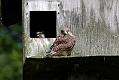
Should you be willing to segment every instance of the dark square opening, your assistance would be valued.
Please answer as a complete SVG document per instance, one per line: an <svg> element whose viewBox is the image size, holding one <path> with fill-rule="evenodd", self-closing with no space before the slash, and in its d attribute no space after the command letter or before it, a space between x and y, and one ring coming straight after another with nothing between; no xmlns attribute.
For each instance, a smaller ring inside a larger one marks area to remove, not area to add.
<svg viewBox="0 0 119 80"><path fill-rule="evenodd" d="M43 32L45 36L45 38L56 38L56 11L30 11L30 37L33 38L37 38L37 32Z"/></svg>

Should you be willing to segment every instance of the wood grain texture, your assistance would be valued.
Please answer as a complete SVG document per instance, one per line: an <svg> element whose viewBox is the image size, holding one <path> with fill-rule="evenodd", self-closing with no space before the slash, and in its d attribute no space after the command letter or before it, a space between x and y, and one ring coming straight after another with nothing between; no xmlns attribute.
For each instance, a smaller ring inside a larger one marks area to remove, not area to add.
<svg viewBox="0 0 119 80"><path fill-rule="evenodd" d="M34 55L37 57L41 57L45 55L45 50L48 50L49 46L53 43L54 39L40 39L30 38L29 35L29 11L50 11L57 11L57 35L59 34L60 30L66 28L67 26L71 29L72 33L76 36L76 44L72 52L72 56L106 56L119 55L119 0L25 0L23 7L24 9L24 46L25 44L24 50L26 51L24 51L26 55ZM44 44L44 47L41 48L41 44L43 46ZM45 44L39 43L43 41L43 42ZM28 1L28 6L27 4ZM51 44L46 44L49 43ZM59 7L58 5L59 3ZM47 49L46 47L47 45Z"/></svg>

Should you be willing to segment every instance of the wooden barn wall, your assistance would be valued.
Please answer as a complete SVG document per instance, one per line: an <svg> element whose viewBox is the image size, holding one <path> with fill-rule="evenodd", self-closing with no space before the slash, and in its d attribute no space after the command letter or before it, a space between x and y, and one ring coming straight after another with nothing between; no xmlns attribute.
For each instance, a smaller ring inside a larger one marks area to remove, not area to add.
<svg viewBox="0 0 119 80"><path fill-rule="evenodd" d="M60 5L58 6L54 4L55 8L53 9L60 13L58 14L57 15L57 32L59 35L59 31L62 29L66 28L67 26L71 29L72 33L76 36L76 44L72 52L72 56L96 56L103 55L101 56L107 55L105 56L115 55L119 55L119 0L25 0L24 3L23 7L24 9L24 42L25 46L24 50L26 55L30 54L41 54L41 51L40 53L38 52L42 50L41 49L45 49L45 50L43 50L42 55L46 55L45 54L46 47L47 42L53 43L54 39L48 39L46 38L45 40L32 38L29 37L29 15L27 14L30 9L26 3L32 1L37 2L33 5L35 9L38 4L36 3L39 1L47 2L51 4L51 7L53 2L57 2L55 3ZM51 8L47 8L46 10L52 10ZM44 44L39 43L41 42L44 42ZM48 44L48 48L50 45L52 44ZM45 46L43 47L41 48L41 46ZM31 7L32 9L34 8L32 7ZM44 6L43 4L42 6ZM39 8L38 10L40 10Z"/></svg>

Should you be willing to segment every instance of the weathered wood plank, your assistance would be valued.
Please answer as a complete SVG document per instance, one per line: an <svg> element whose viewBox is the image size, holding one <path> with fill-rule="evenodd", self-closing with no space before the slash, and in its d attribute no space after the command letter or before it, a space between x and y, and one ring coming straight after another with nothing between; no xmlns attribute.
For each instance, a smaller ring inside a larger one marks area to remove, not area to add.
<svg viewBox="0 0 119 80"><path fill-rule="evenodd" d="M47 11L45 10L51 11L53 10L59 12L59 14L57 14L57 34L59 34L59 31L62 29L66 28L66 25L69 25L68 26L76 37L76 44L72 53L72 56L97 56L101 55L104 56L104 55L108 56L115 55L119 55L119 0L25 0L24 7L24 26L25 44L25 53L26 55L31 54L29 55L34 54L34 55L39 54L39 57L43 56L45 52L46 51L42 50L44 51L42 55L41 54L41 46L39 41L43 41L40 39L36 39L32 38L32 40L29 36L29 11L35 10L36 11ZM53 42L52 38L50 41L45 41L44 39L44 43L46 42L53 43ZM44 49L47 50L48 48L43 47L42 49ZM28 5L25 4L28 2ZM56 5L60 4L59 5L59 6ZM42 44L45 45L47 44ZM49 46L52 44L48 45ZM31 44L31 48L30 46Z"/></svg>

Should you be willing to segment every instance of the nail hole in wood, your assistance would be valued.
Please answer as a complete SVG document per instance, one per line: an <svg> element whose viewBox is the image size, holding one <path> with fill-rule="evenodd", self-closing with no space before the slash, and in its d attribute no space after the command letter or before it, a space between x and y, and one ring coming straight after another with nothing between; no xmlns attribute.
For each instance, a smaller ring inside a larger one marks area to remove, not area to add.
<svg viewBox="0 0 119 80"><path fill-rule="evenodd" d="M59 3L58 6L59 8Z"/></svg>
<svg viewBox="0 0 119 80"><path fill-rule="evenodd" d="M25 14L28 15L28 13Z"/></svg>
<svg viewBox="0 0 119 80"><path fill-rule="evenodd" d="M58 13L59 15L59 12Z"/></svg>
<svg viewBox="0 0 119 80"><path fill-rule="evenodd" d="M28 5L28 2L25 4Z"/></svg>

